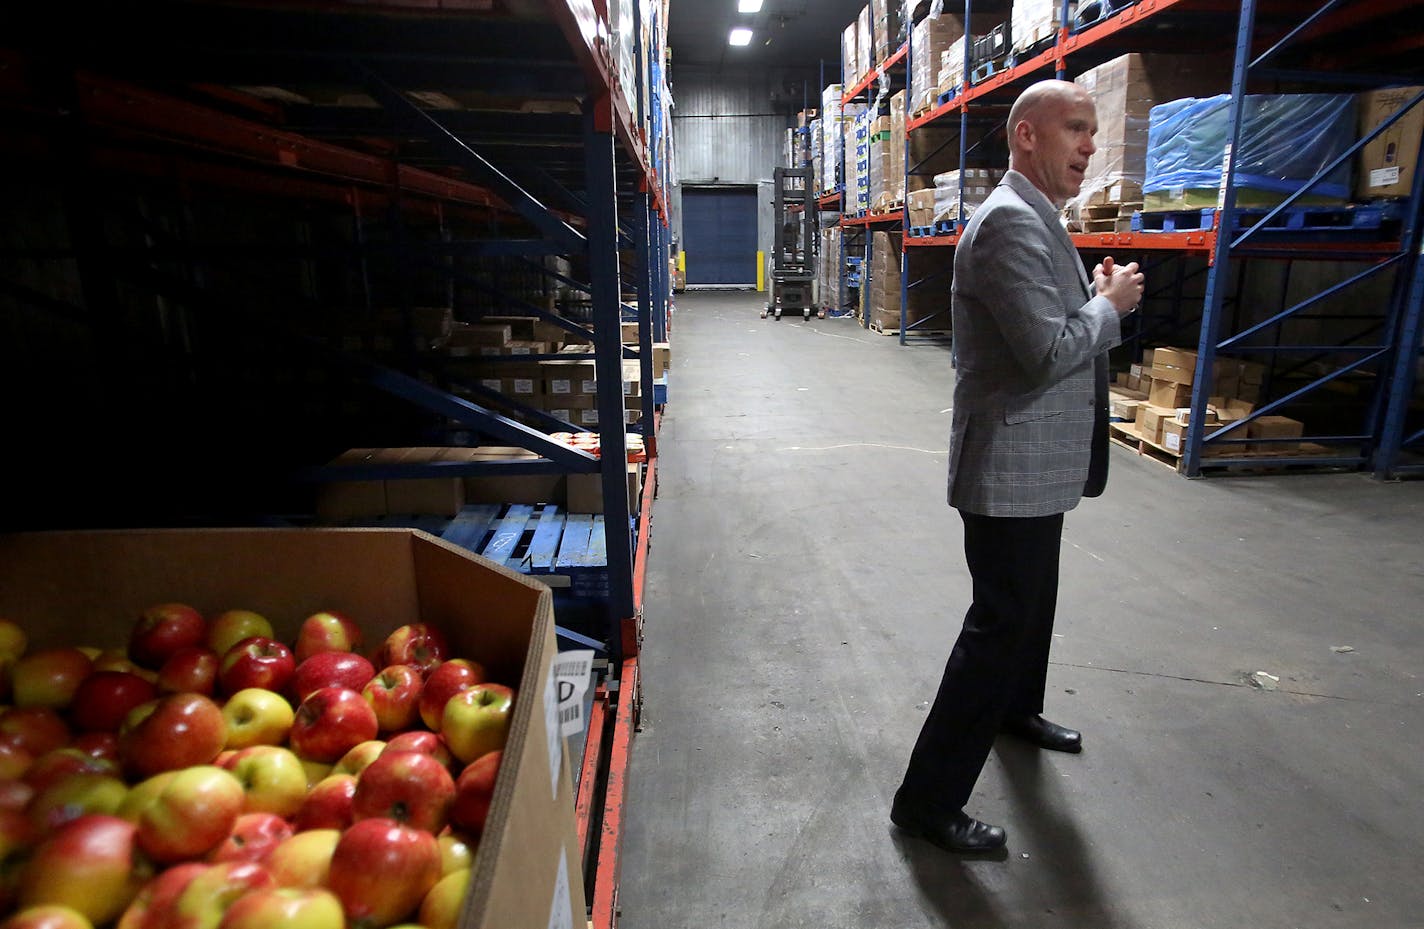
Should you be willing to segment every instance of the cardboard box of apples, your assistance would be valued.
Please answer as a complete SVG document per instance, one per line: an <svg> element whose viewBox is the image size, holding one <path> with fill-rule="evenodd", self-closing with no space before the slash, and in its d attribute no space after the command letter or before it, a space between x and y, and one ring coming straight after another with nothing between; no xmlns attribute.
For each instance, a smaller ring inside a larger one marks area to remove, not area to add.
<svg viewBox="0 0 1424 929"><path fill-rule="evenodd" d="M0 536L0 926L4 929L211 929L572 926L585 910L568 759L559 732L551 668L555 650L550 592L542 585L416 530L231 530L36 532Z"/></svg>

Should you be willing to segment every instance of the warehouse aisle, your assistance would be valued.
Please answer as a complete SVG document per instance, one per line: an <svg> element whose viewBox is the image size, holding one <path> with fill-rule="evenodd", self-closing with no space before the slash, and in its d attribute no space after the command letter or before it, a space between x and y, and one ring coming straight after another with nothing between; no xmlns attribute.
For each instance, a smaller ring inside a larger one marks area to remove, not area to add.
<svg viewBox="0 0 1424 929"><path fill-rule="evenodd" d="M1424 679L1423 483L1382 485L1358 474L1187 481L1115 447L1108 495L1068 514L1048 716L1085 730L1082 756L1037 753L1001 739L968 811L1009 829L1006 860L960 859L898 834L888 822L888 805L969 598L957 516L943 504L952 373L944 346L905 347L844 320L758 320L756 294L679 296L646 600L644 728L633 745L621 887L623 929L1010 927L1173 929L1220 927L1417 927L1424 902L1418 871L1424 825ZM1247 685L1256 670L1280 678L1274 692Z"/></svg>

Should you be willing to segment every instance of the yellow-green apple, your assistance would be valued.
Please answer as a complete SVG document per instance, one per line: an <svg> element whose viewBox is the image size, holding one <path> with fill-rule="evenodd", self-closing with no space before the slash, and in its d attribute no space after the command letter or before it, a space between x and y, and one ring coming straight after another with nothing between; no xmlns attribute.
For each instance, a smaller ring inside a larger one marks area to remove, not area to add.
<svg viewBox="0 0 1424 929"><path fill-rule="evenodd" d="M385 927L403 919L414 912L441 874L440 855L437 840L429 832L403 825L391 819L377 818L357 821L341 835L331 859L328 886L341 901L349 922L356 927Z"/></svg>
<svg viewBox="0 0 1424 929"><path fill-rule="evenodd" d="M128 648L129 657L139 665L155 670L159 669L170 656L182 648L203 645L206 639L207 623L202 614L192 607L181 603L167 603L151 606L143 610L131 630Z"/></svg>
<svg viewBox="0 0 1424 929"><path fill-rule="evenodd" d="M455 796L455 783L448 770L432 756L416 752L383 753L358 775L353 805L355 819L387 818L437 834L448 822L450 808Z"/></svg>
<svg viewBox="0 0 1424 929"><path fill-rule="evenodd" d="M374 666L363 656L348 652L323 652L305 659L297 667L290 684L291 691L298 701L319 689L330 686L345 687L360 692L375 676Z"/></svg>
<svg viewBox="0 0 1424 929"><path fill-rule="evenodd" d="M17 747L36 757L56 748L63 747L69 743L71 736L69 727L55 710L47 707L11 707L0 713L0 741Z"/></svg>
<svg viewBox="0 0 1424 929"><path fill-rule="evenodd" d="M24 654L28 646L28 638L22 626L8 619L0 619L0 660L19 658Z"/></svg>
<svg viewBox="0 0 1424 929"><path fill-rule="evenodd" d="M480 756L464 768L455 782L455 796L450 815L451 822L478 837L483 831L492 801L499 768L502 757L502 750L497 750Z"/></svg>
<svg viewBox="0 0 1424 929"><path fill-rule="evenodd" d="M300 760L293 752L283 747L259 745L237 751L228 768L240 784L245 794L243 812L269 812L286 818L294 815L300 807L307 794L307 776Z"/></svg>
<svg viewBox="0 0 1424 929"><path fill-rule="evenodd" d="M224 862L211 865L188 881L165 914L159 913L159 926L174 929L217 929L229 907L246 894L275 886L272 877L262 865L250 862Z"/></svg>
<svg viewBox="0 0 1424 929"><path fill-rule="evenodd" d="M375 711L380 732L398 732L408 729L418 719L418 701L423 688L423 679L418 669L409 665L393 665L382 668L362 689L362 694Z"/></svg>
<svg viewBox="0 0 1424 929"><path fill-rule="evenodd" d="M438 733L413 729L394 735L387 741L386 748L387 752L404 751L415 751L430 755L447 768L451 766L454 760L442 737Z"/></svg>
<svg viewBox="0 0 1424 929"><path fill-rule="evenodd" d="M0 811L8 811L23 812L35 795L34 789L20 780L0 780Z"/></svg>
<svg viewBox="0 0 1424 929"><path fill-rule="evenodd" d="M0 742L0 781L9 780L18 780L23 777L35 760L33 755L18 745L8 742Z"/></svg>
<svg viewBox="0 0 1424 929"><path fill-rule="evenodd" d="M119 766L115 760L94 757L72 746L66 746L46 753L35 760L25 772L23 779L37 791L42 791L57 781L76 774L90 774L120 776Z"/></svg>
<svg viewBox="0 0 1424 929"><path fill-rule="evenodd" d="M201 862L184 862L164 869L144 885L119 918L115 929L159 929L172 910L172 906L183 889L199 874L209 869L211 865Z"/></svg>
<svg viewBox="0 0 1424 929"><path fill-rule="evenodd" d="M69 907L57 905L40 905L19 911L0 923L0 929L93 929L93 924L81 913Z"/></svg>
<svg viewBox="0 0 1424 929"><path fill-rule="evenodd" d="M31 652L15 661L9 670L13 704L17 707L45 707L60 709L68 707L83 680L92 672L92 660L78 648L55 648Z"/></svg>
<svg viewBox="0 0 1424 929"><path fill-rule="evenodd" d="M383 667L396 664L414 665L424 677L449 655L445 636L436 628L426 623L411 623L399 627L388 635L381 647L379 665Z"/></svg>
<svg viewBox="0 0 1424 929"><path fill-rule="evenodd" d="M274 638L274 632L271 623L262 615L253 611L242 609L234 609L222 612L209 621L206 642L207 647L219 655L225 655L233 646L246 639L254 637Z"/></svg>
<svg viewBox="0 0 1424 929"><path fill-rule="evenodd" d="M472 873L467 868L443 876L427 893L420 906L418 920L419 924L427 929L456 929Z"/></svg>
<svg viewBox="0 0 1424 929"><path fill-rule="evenodd" d="M125 650L119 649L105 649L92 658L91 664L93 672L106 671L112 671L123 672L136 675L152 683L156 683L157 677L156 671L144 668L129 659Z"/></svg>
<svg viewBox="0 0 1424 929"><path fill-rule="evenodd" d="M300 703L289 736L289 744L301 757L318 762L334 763L349 750L362 742L375 739L378 733L378 726L374 711L357 690L329 686L314 692Z"/></svg>
<svg viewBox="0 0 1424 929"><path fill-rule="evenodd" d="M195 693L207 696L213 695L216 689L221 658L219 654L204 646L193 646L178 650L167 659L158 671L156 682L160 693Z"/></svg>
<svg viewBox="0 0 1424 929"><path fill-rule="evenodd" d="M140 705L156 698L158 694L155 684L134 673L112 670L98 670L88 675L78 686L69 705L70 719L79 731L117 731L129 711Z"/></svg>
<svg viewBox="0 0 1424 929"><path fill-rule="evenodd" d="M431 731L440 732L444 709L450 698L460 691L484 682L486 678L484 668L477 663L466 659L452 659L443 662L434 668L426 679L418 703L418 710L422 720Z"/></svg>
<svg viewBox="0 0 1424 929"><path fill-rule="evenodd" d="M277 846L293 835L294 831L288 821L273 813L258 812L242 814L238 817L229 836L208 853L207 860L214 863L226 861L247 861L262 863Z"/></svg>
<svg viewBox="0 0 1424 929"><path fill-rule="evenodd" d="M162 697L133 709L124 720L119 733L120 758L126 772L135 777L147 777L163 771L210 764L224 747L227 735L226 724L221 709L210 698L194 693L180 693Z"/></svg>
<svg viewBox="0 0 1424 929"><path fill-rule="evenodd" d="M116 731L93 731L77 734L69 745L93 757L112 760L118 763L120 759L118 747L118 737Z"/></svg>
<svg viewBox="0 0 1424 929"><path fill-rule="evenodd" d="M158 797L177 774L177 771L166 771L145 779L133 785L116 813L120 817L136 824L141 813Z"/></svg>
<svg viewBox="0 0 1424 929"><path fill-rule="evenodd" d="M323 889L278 888L249 892L229 907L219 929L273 929L278 926L287 929L344 929L344 915L340 902L331 892Z"/></svg>
<svg viewBox="0 0 1424 929"><path fill-rule="evenodd" d="M19 902L22 907L51 904L68 906L78 911L96 925L107 923L122 913L152 873L152 869L138 849L135 824L113 816L93 813L68 823L41 841L24 867L19 882Z"/></svg>
<svg viewBox="0 0 1424 929"><path fill-rule="evenodd" d="M458 831L448 830L439 835L437 839L441 854L442 868L442 876L457 870L472 868L478 841Z"/></svg>
<svg viewBox="0 0 1424 929"><path fill-rule="evenodd" d="M447 702L441 733L452 754L466 764L487 753L503 749L511 720L514 694L511 689L500 684L486 683L458 692Z"/></svg>
<svg viewBox="0 0 1424 929"><path fill-rule="evenodd" d="M138 842L143 851L156 861L169 863L203 856L230 834L237 817L243 812L244 794L242 785L234 775L213 765L196 765L179 771L138 815Z"/></svg>
<svg viewBox="0 0 1424 929"><path fill-rule="evenodd" d="M26 811L32 822L41 832L50 832L67 823L89 814L116 815L129 790L128 786L118 777L95 774L72 774L53 782L43 789L39 789L28 805Z"/></svg>
<svg viewBox="0 0 1424 929"><path fill-rule="evenodd" d="M286 698L276 692L262 688L246 688L233 694L222 707L227 733L225 745L227 749L242 749L257 745L280 745L285 742L296 713Z"/></svg>
<svg viewBox="0 0 1424 929"><path fill-rule="evenodd" d="M323 652L359 652L363 648L364 640L361 629L354 620L343 614L333 611L321 611L308 616L301 624L295 644L295 654L299 662Z"/></svg>
<svg viewBox="0 0 1424 929"><path fill-rule="evenodd" d="M342 834L341 830L321 828L298 832L290 838L278 845L268 856L265 865L278 886L315 888L327 885L333 854Z"/></svg>
<svg viewBox="0 0 1424 929"><path fill-rule="evenodd" d="M330 763L319 762L303 758L302 763L307 776L307 782L309 790L331 773L334 765Z"/></svg>
<svg viewBox="0 0 1424 929"><path fill-rule="evenodd" d="M292 821L296 831L301 832L314 829L330 829L343 830L354 821L353 805L357 782L356 776L349 774L332 774L315 785L306 796Z"/></svg>
<svg viewBox="0 0 1424 929"><path fill-rule="evenodd" d="M332 774L345 774L358 775L373 761L385 751L386 743L377 739L373 739L359 744L351 749L338 760L331 770Z"/></svg>
<svg viewBox="0 0 1424 929"><path fill-rule="evenodd" d="M38 834L28 817L18 810L0 809L0 913L6 912L13 906L18 889L17 884L21 866L38 838Z"/></svg>
<svg viewBox="0 0 1424 929"><path fill-rule="evenodd" d="M218 677L219 686L223 692L230 695L247 688L262 688L278 692L285 690L295 670L295 659L286 645L269 637L255 636L243 640L222 654Z"/></svg>

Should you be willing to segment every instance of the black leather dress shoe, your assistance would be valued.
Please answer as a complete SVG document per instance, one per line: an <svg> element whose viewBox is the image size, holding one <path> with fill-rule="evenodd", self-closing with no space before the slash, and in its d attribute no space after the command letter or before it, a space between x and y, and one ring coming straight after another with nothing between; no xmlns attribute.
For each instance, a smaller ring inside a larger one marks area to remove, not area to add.
<svg viewBox="0 0 1424 929"><path fill-rule="evenodd" d="M944 850L957 853L982 853L995 851L1005 846L1007 833L1001 828L973 819L961 811L945 814L903 801L898 794L891 812L891 821L905 833L925 840Z"/></svg>
<svg viewBox="0 0 1424 929"><path fill-rule="evenodd" d="M1043 749L1073 753L1082 752L1082 737L1079 731L1061 726L1044 719L1041 715L1022 717L1005 717L1001 727L1002 731L1023 739Z"/></svg>

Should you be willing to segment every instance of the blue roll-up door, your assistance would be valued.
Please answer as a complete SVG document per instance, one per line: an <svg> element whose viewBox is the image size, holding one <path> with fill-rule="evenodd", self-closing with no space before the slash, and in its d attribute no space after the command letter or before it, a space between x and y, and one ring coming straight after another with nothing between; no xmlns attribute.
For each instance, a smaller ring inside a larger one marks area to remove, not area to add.
<svg viewBox="0 0 1424 929"><path fill-rule="evenodd" d="M757 278L757 188L705 188L683 187L683 249L686 254L686 280L688 284L755 285Z"/></svg>

